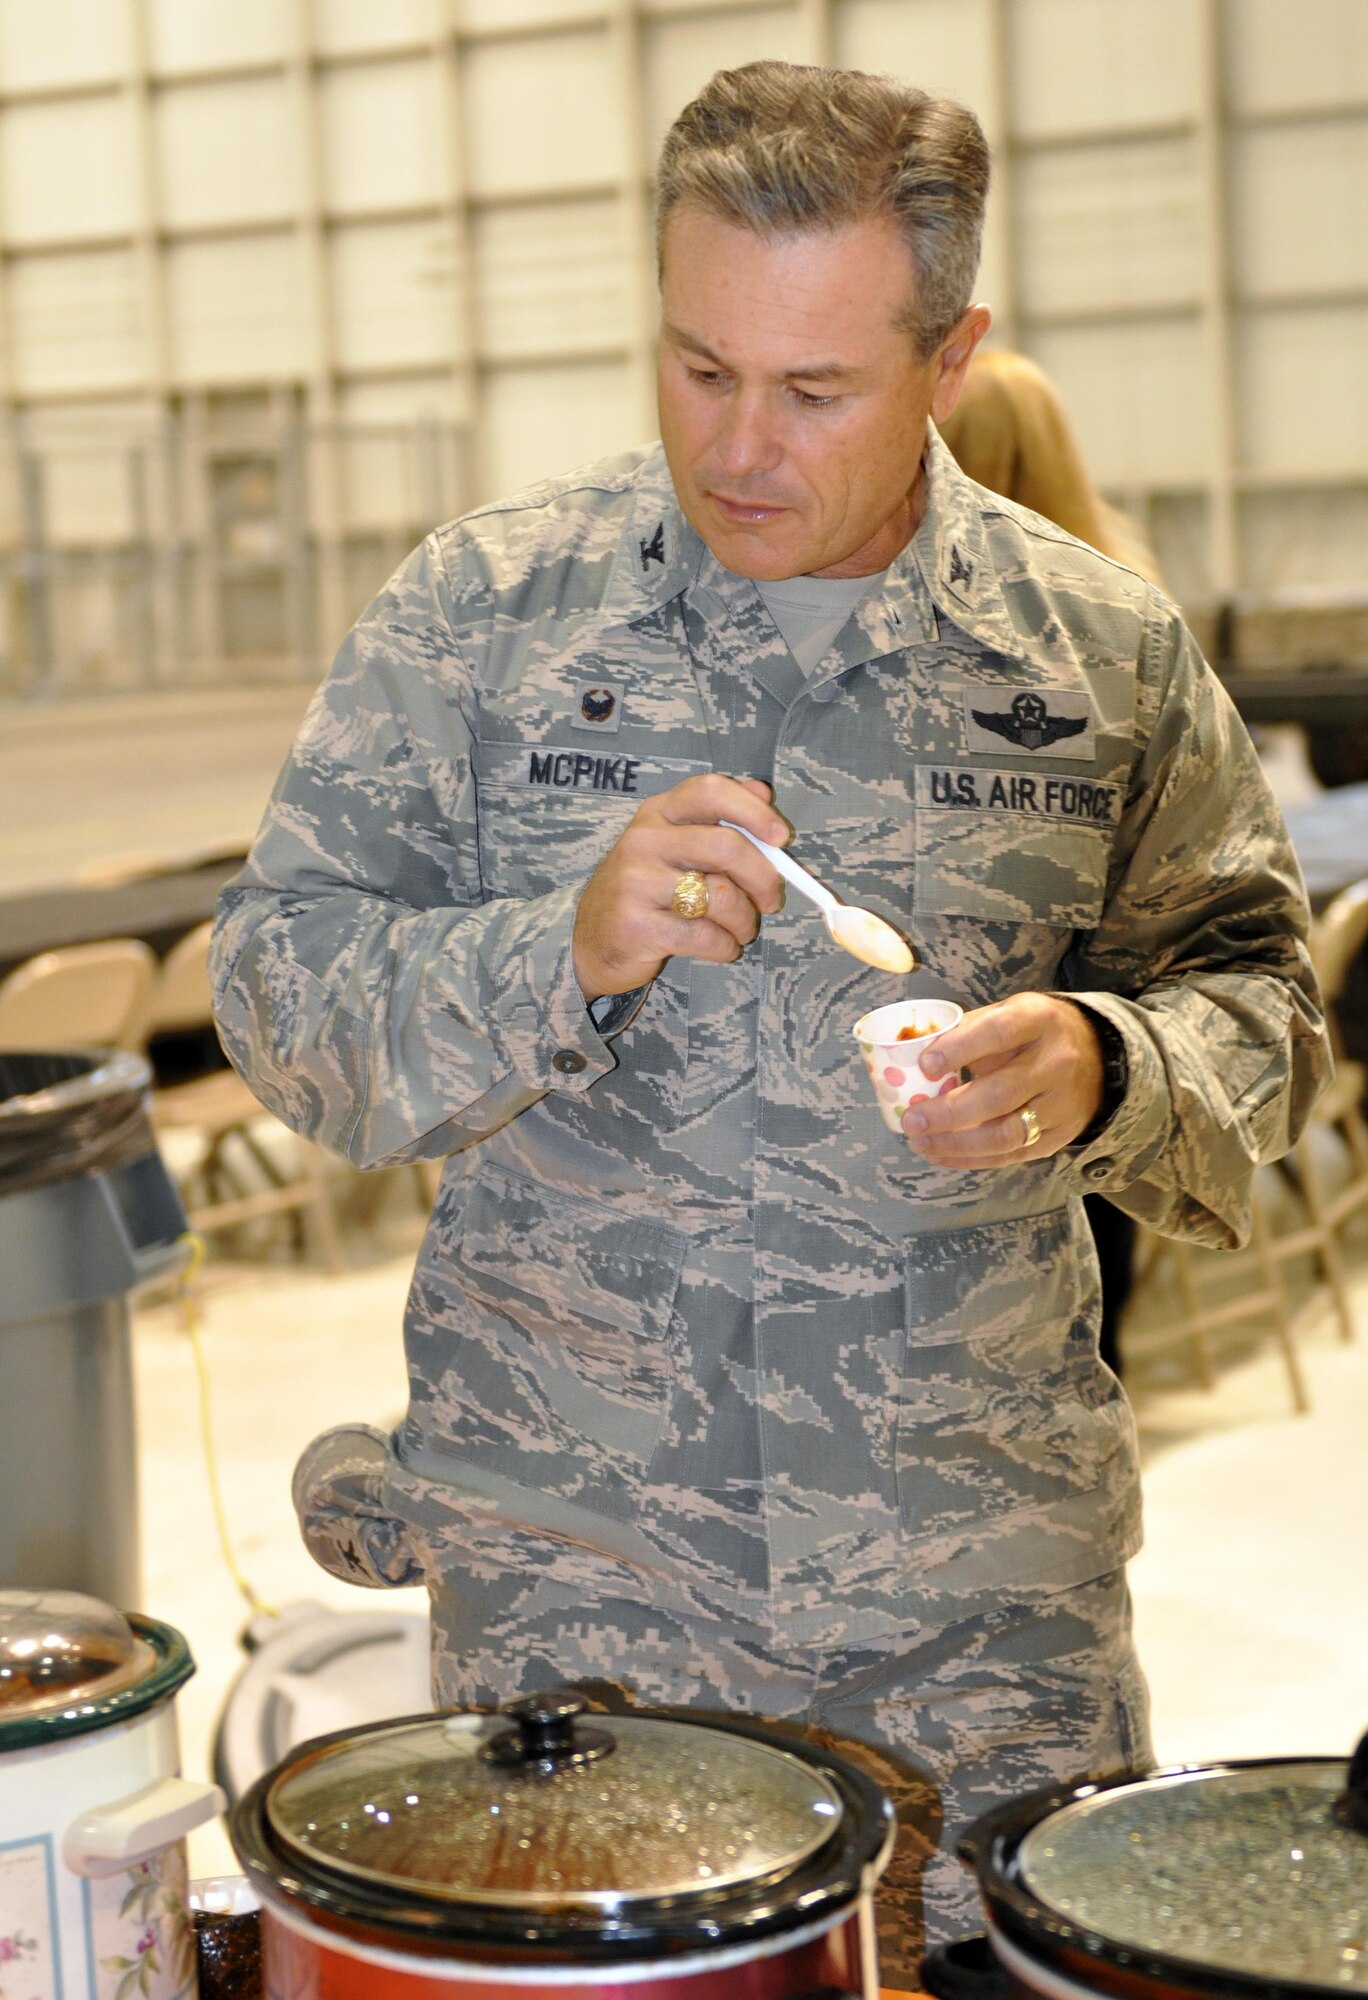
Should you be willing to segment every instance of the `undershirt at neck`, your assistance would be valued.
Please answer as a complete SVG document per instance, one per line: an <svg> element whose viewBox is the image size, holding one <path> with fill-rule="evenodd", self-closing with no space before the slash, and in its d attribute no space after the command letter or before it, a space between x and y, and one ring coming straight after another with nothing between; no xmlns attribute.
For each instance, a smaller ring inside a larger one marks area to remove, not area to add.
<svg viewBox="0 0 1368 2000"><path fill-rule="evenodd" d="M885 571L872 575L850 578L828 578L805 575L774 582L756 581L756 588L777 628L805 676L818 664L859 603L882 584Z"/></svg>

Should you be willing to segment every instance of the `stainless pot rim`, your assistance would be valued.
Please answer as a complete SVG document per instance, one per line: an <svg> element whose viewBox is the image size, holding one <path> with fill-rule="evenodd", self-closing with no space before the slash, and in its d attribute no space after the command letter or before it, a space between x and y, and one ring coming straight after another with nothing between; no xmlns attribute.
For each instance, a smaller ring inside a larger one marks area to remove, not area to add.
<svg viewBox="0 0 1368 2000"><path fill-rule="evenodd" d="M141 1614L127 1613L126 1620L133 1633L153 1650L154 1663L139 1679L106 1692L77 1690L68 1705L0 1718L0 1753L49 1746L132 1718L167 1701L196 1671L185 1637L176 1628Z"/></svg>
<svg viewBox="0 0 1368 2000"><path fill-rule="evenodd" d="M1094 1925L1063 1912L1037 1892L1018 1863L1024 1842L1069 1808L1117 1794L1153 1794L1164 1785L1184 1780L1244 1781L1264 1774L1271 1785L1297 1771L1345 1777L1349 1761L1333 1756L1284 1756L1168 1766L1141 1773L1047 1787L992 1809L975 1821L958 1843L959 1856L975 1870L991 1931L1033 1964L1050 1970L1065 1983L1098 1992L1129 1996L1150 1985L1204 2000L1325 2000L1328 1993L1363 1991L1361 1982L1352 1986L1192 1958L1154 1945L1110 1937ZM1353 1835L1364 1840L1368 1861L1368 1835Z"/></svg>

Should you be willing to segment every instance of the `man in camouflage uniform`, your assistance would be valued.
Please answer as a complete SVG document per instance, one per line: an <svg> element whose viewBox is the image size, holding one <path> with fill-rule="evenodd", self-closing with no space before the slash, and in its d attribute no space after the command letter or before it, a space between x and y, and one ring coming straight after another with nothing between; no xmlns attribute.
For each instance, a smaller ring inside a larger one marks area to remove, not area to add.
<svg viewBox="0 0 1368 2000"><path fill-rule="evenodd" d="M411 1406L393 1437L356 1425L316 1440L295 1475L303 1533L325 1567L366 1584L428 1584L438 1699L485 1704L559 1679L587 1680L606 1701L689 1702L764 1713L859 1755L894 1792L902 1831L880 1906L884 1980L912 1983L921 1942L973 1927L972 1886L952 1857L954 1832L990 1801L1052 1778L1144 1762L1149 1742L1122 1567L1140 1539L1132 1417L1096 1351L1097 1273L1079 1198L1095 1187L1156 1227L1216 1244L1242 1238L1254 1165L1284 1151L1305 1117L1325 1061L1297 867L1245 736L1168 601L1135 575L961 476L928 419L948 414L988 314L970 303L988 161L971 115L882 80L770 64L719 76L672 130L661 166L663 441L442 528L405 564L346 641L288 763L246 870L224 894L215 960L219 1022L234 1060L281 1118L367 1167L449 1155L406 1311ZM940 1048L973 1079L884 1130L850 1029L865 1010L916 991L954 996L970 1011ZM914 938L922 965L910 980L853 961L727 820L785 842L821 878ZM688 873L704 876L707 911L689 911Z"/></svg>

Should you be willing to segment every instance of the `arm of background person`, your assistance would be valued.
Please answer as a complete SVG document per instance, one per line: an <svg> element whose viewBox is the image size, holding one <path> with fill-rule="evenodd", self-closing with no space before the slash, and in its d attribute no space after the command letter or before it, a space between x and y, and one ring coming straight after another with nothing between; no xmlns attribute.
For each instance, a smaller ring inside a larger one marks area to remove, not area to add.
<svg viewBox="0 0 1368 2000"><path fill-rule="evenodd" d="M1129 1079L1122 1104L1101 1132L1077 1150L1074 1168L1081 1192L1098 1192L1159 1231L1227 1247L1248 1240L1253 1170L1293 1144L1332 1069L1321 1006L1305 942L1308 914L1301 875L1279 814L1243 725L1175 612L1157 598L1146 635L1138 695L1146 744L1125 804L1103 919L1066 961L1069 996L1112 1022L1124 1038Z"/></svg>
<svg viewBox="0 0 1368 2000"><path fill-rule="evenodd" d="M218 1025L230 1058L265 1104L289 1126L368 1167L443 1155L502 1124L550 1090L579 1094L615 1064L575 979L571 943L579 880L533 900L482 900L472 753L474 689L453 623L441 548L431 537L402 566L352 631L311 707L273 795L247 864L221 895L211 964ZM630 1018L634 998L595 1010L606 1036Z"/></svg>

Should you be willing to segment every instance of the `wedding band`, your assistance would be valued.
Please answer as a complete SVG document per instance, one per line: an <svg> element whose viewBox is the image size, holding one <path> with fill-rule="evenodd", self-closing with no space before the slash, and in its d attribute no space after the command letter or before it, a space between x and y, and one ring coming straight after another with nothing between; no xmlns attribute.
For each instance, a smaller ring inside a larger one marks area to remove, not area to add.
<svg viewBox="0 0 1368 2000"><path fill-rule="evenodd" d="M1022 1145L1028 1149L1037 1144L1041 1136L1041 1126L1037 1115L1031 1107L1027 1106L1020 1109L1019 1114L1022 1124Z"/></svg>
<svg viewBox="0 0 1368 2000"><path fill-rule="evenodd" d="M704 876L696 870L689 870L681 877L675 886L670 899L671 907L679 917L690 920L700 918L706 914L709 902L708 890Z"/></svg>

